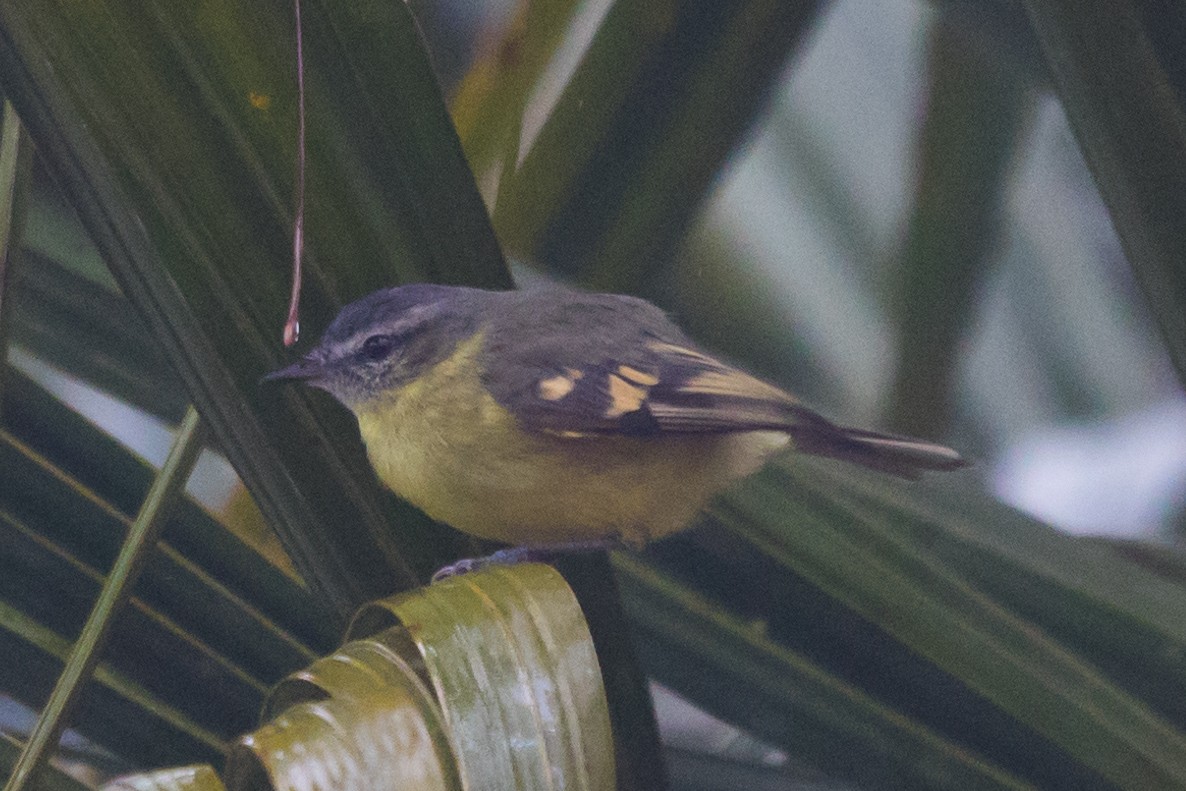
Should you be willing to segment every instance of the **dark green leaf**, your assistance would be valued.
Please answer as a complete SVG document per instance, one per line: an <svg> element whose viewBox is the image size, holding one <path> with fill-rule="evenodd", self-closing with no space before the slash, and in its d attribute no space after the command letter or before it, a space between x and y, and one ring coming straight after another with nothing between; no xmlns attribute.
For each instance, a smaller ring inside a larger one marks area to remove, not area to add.
<svg viewBox="0 0 1186 791"><path fill-rule="evenodd" d="M189 499L179 504L164 534L165 541L193 564L265 616L312 647L327 650L341 636L317 601L298 581L231 532ZM20 374L14 374L7 404L5 427L19 440L89 490L130 518L137 510L152 479L153 468Z"/></svg>
<svg viewBox="0 0 1186 791"><path fill-rule="evenodd" d="M866 633L850 651L875 659L863 684L934 726L958 722L950 737L982 751L1006 768L1045 786L1054 776L1083 772L1081 784L1092 785L1101 779L1135 788L1181 783L1186 764L1186 737L1125 687L1124 675L1116 680L1009 607L1026 586L1042 595L1029 608L1041 616L1037 623L1071 633L1076 619L1094 616L1098 627L1113 617L1127 629L1108 650L1127 650L1126 638L1135 632L1161 641L1182 656L1182 630L1169 621L1157 597L1174 596L1186 607L1186 594L1113 557L1077 558L1050 528L1012 516L1013 549L1003 548L998 529L1009 509L981 505L967 521L954 509L869 476L829 473L826 465L798 461L772 467L718 503L719 518L785 571L772 579L786 579L789 571L833 602L832 625L817 614L816 651L830 643ZM790 614L780 611L768 589L752 616L787 627ZM1124 596L1105 586L1074 583L1072 568L1100 583L1107 575L1136 589ZM901 647L934 666L935 673L904 655L888 664ZM1095 603L1064 611L1059 606L1088 595ZM888 670L899 662L907 663L897 680ZM1058 553L1040 549L1042 543L1063 543ZM844 654L833 653L828 661L848 666ZM943 695L932 695L931 684L949 688ZM1013 737L1027 730L1033 736L1017 743ZM1162 684L1175 685L1174 678L1162 675Z"/></svg>
<svg viewBox="0 0 1186 791"><path fill-rule="evenodd" d="M184 630L198 634L213 648L262 679L273 680L309 659L308 649L171 547L162 544L147 564L138 593L144 601L168 613ZM0 432L0 506L14 520L19 521L91 568L106 570L114 559L130 523L129 519L19 441Z"/></svg>
<svg viewBox="0 0 1186 791"><path fill-rule="evenodd" d="M194 760L195 756L214 762L221 757L224 742L218 735L199 726L180 712L155 698L125 676L101 664L84 697L77 714L77 727L101 745L132 761L180 763ZM48 693L61 669L70 645L62 636L38 624L8 604L0 603L0 675L0 687L21 691L25 705L36 708Z"/></svg>
<svg viewBox="0 0 1186 791"><path fill-rule="evenodd" d="M0 10L0 77L127 294L136 305L265 513L278 526L299 569L342 617L368 596L411 584L457 551L455 541L379 492L361 452L352 421L317 397L275 387L261 392L258 377L281 362L278 341L288 278L285 199L292 179L294 134L291 23L286 9L226 2L196 7L151 2L67 8L48 1ZM317 329L343 301L400 279L432 279L495 285L510 282L406 8L401 4L369 2L306 8L310 116L309 209L310 270L306 276L305 325Z"/></svg>
<svg viewBox="0 0 1186 791"><path fill-rule="evenodd" d="M61 769L51 765L40 775L38 787L44 791L88 791L88 786L72 777ZM7 775L15 763L21 748L20 744L11 736L7 734L0 734L0 775Z"/></svg>
<svg viewBox="0 0 1186 791"><path fill-rule="evenodd" d="M989 279L1000 236L1013 161L1033 103L1025 84L972 32L940 18L930 35L928 111L919 142L919 176L904 246L894 271L892 311L899 327L898 362L889 402L887 426L909 436L946 436L950 425L955 378L962 355L962 343L972 324L974 297Z"/></svg>
<svg viewBox="0 0 1186 791"><path fill-rule="evenodd" d="M888 785L888 778L895 777L897 786L915 788L1027 788L1024 782L886 706L804 656L781 645L765 633L762 623L744 623L734 614L630 557L614 558L631 619L641 636L641 654L658 679L732 721L835 776L873 787Z"/></svg>
<svg viewBox="0 0 1186 791"><path fill-rule="evenodd" d="M683 0L646 3L617 2L610 8L583 60L517 172L500 190L494 218L501 238L509 249L601 290L638 291L674 252L702 199L727 158L758 116L793 47L800 41L820 6L813 0L752 0L742 3L711 3Z"/></svg>
<svg viewBox="0 0 1186 791"><path fill-rule="evenodd" d="M1180 64L1186 37L1186 16L1179 4L1134 0L1026 0L1022 2L1037 34L1056 88L1138 279L1143 286L1182 381L1186 381L1186 226L1181 222L1186 213L1186 75Z"/></svg>

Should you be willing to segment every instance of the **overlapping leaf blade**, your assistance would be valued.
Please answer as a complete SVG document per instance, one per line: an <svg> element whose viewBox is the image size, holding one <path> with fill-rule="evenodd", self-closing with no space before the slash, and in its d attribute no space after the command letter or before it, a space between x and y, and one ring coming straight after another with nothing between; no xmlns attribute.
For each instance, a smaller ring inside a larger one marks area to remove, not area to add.
<svg viewBox="0 0 1186 791"><path fill-rule="evenodd" d="M1005 509L941 491L909 492L809 466L773 470L723 501L717 516L745 538L754 569L736 565L720 547L663 563L693 591L658 583L643 567L623 565L623 583L642 634L662 636L644 652L656 673L696 700L839 775L874 783L902 768L930 787L962 784L1096 787L1182 784L1181 633L1182 589L1100 549L1059 536ZM313 400L256 393L253 378L278 360L275 341L286 289L286 206L291 164L291 87L280 77L289 58L287 9L135 5L73 9L45 1L36 10L0 8L0 67L108 256L205 408L213 412L222 440L272 514L304 526L288 537L299 561L341 610L369 589L411 580L452 549L427 546L428 531L377 539L400 512L371 486L347 420ZM348 10L315 5L310 15L312 122L329 145L311 156L312 258L307 325L323 323L341 299L402 276L506 284L429 76L414 47L392 47L375 29L413 40L402 9L363 3ZM589 166L578 190L571 171L550 171L563 151L589 154L605 131L605 108L572 95L538 149L508 189L557 197L510 230L533 252L564 250L568 239L592 239L610 262L602 273L583 252L572 263L589 282L638 284L647 280L637 251L670 251L672 224L678 226L747 124L734 126L704 162L686 163L686 137L639 146L639 167L623 177ZM856 722L831 723L833 739L803 737L791 724L822 688L822 713L858 701ZM591 229L565 236L581 195L613 195ZM676 120L685 133L723 109L692 89ZM680 184L694 184L671 211L625 212L620 207L653 202ZM312 505L321 520L366 526L343 544L300 512ZM771 668L813 668L770 696ZM606 57L585 80L608 86L622 64ZM648 28L639 29L626 54L643 59ZM759 74L775 74L783 54L767 54ZM718 685L686 674L731 671ZM391 159L391 151L427 151L423 160ZM748 635L741 623L765 624L770 634ZM66 15L66 36L48 21Z"/></svg>
<svg viewBox="0 0 1186 791"><path fill-rule="evenodd" d="M136 304L264 510L282 529L299 568L343 616L367 596L412 583L454 550L447 537L377 490L347 419L305 395L258 388L258 377L280 361L275 340L287 278L287 202L292 170L291 21L277 6L214 4L192 7L163 3L107 4L72 10L48 2L5 9L0 21L6 86L124 289ZM321 327L341 300L400 279L451 279L495 285L510 282L406 8L379 2L308 8L311 149L308 184L319 200L310 210L311 271L306 279L305 321ZM350 265L317 267L319 255L345 259Z"/></svg>

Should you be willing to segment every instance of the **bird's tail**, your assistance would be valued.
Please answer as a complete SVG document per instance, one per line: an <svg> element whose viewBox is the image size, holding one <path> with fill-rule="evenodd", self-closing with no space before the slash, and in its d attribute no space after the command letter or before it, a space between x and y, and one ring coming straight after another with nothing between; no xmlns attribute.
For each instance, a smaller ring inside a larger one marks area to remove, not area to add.
<svg viewBox="0 0 1186 791"><path fill-rule="evenodd" d="M904 478L915 479L924 471L941 471L958 469L968 464L956 451L939 444L912 438L838 426L823 421L797 427L791 431L795 448L803 452L839 459Z"/></svg>

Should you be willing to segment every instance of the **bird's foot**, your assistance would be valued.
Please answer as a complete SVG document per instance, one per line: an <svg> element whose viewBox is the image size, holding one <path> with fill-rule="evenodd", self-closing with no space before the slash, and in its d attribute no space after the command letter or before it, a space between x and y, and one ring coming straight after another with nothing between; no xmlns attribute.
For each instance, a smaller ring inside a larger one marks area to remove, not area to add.
<svg viewBox="0 0 1186 791"><path fill-rule="evenodd" d="M534 562L548 562L562 555L607 551L624 548L628 546L618 537L607 538L549 544L525 545L499 550L487 556L463 559L439 569L432 577L433 582L495 566L503 566Z"/></svg>

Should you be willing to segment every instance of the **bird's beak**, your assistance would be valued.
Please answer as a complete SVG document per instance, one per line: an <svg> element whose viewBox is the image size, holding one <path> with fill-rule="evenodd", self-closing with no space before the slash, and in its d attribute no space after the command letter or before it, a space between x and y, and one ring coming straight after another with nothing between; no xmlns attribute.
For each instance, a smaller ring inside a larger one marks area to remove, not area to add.
<svg viewBox="0 0 1186 791"><path fill-rule="evenodd" d="M261 379L265 381L288 380L315 380L321 378L328 368L323 361L312 356L306 356L295 363L267 374Z"/></svg>

